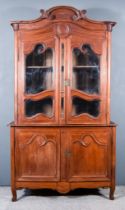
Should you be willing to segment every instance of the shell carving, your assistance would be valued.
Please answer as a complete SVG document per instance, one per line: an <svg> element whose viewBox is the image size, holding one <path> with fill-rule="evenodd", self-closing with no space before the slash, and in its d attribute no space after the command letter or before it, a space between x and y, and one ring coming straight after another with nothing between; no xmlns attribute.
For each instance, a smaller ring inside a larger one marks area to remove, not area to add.
<svg viewBox="0 0 125 210"><path fill-rule="evenodd" d="M56 31L57 35L63 37L68 37L66 36L70 35L70 29L69 25L65 24L60 24L56 26Z"/></svg>

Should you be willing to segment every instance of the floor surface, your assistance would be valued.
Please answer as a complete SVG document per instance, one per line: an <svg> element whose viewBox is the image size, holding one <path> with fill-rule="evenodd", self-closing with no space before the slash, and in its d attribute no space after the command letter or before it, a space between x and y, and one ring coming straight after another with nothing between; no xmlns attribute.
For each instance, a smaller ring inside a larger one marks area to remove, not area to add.
<svg viewBox="0 0 125 210"><path fill-rule="evenodd" d="M11 194L10 187L0 187L0 210L125 210L125 186L118 186L117 188L116 186L115 196L115 200L112 201L108 199L109 194L109 190L107 189L91 190L82 189L84 190L77 190L73 191L66 195L61 195L56 192L48 190L31 191L21 190L17 191L18 197L18 201L14 202L11 201Z"/></svg>

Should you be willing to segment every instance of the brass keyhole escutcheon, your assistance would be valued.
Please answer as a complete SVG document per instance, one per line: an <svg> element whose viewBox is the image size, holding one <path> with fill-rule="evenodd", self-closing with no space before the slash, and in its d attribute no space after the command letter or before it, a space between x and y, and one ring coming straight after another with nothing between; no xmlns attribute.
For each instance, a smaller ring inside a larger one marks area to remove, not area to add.
<svg viewBox="0 0 125 210"><path fill-rule="evenodd" d="M70 86L70 80L68 79L64 81L64 86Z"/></svg>

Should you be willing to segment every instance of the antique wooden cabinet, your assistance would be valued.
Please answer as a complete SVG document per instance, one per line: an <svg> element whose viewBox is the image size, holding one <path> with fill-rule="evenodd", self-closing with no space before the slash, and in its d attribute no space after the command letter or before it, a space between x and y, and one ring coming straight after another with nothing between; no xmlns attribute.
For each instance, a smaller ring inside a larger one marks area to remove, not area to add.
<svg viewBox="0 0 125 210"><path fill-rule="evenodd" d="M77 188L87 188L110 187L110 199L114 199L115 181L115 139L116 125L110 122L110 52L111 32L115 22L104 21L103 22L87 19L85 10L80 11L72 7L62 6L58 6L50 9L46 11L42 10L40 18L30 21L16 21L12 22L15 35L15 118L14 123L11 123L11 187L13 196L12 200L16 201L16 190L22 188L36 189L37 188L49 188L62 193L66 193Z"/></svg>

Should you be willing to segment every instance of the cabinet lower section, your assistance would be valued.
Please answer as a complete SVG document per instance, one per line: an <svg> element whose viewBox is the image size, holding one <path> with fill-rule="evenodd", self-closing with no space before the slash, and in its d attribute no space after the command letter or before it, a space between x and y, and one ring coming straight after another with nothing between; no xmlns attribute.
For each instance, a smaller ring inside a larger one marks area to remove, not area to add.
<svg viewBox="0 0 125 210"><path fill-rule="evenodd" d="M57 191L61 193L66 193L73 189L80 188L87 188L110 187L110 198L113 199L113 195L115 187L115 134L116 128L114 123L109 126L84 126L80 127L72 126L53 126L46 127L42 126L36 127L25 126L25 127L11 125L11 186L13 197L13 201L16 200L16 189L23 188L35 189L42 188L49 188Z"/></svg>

